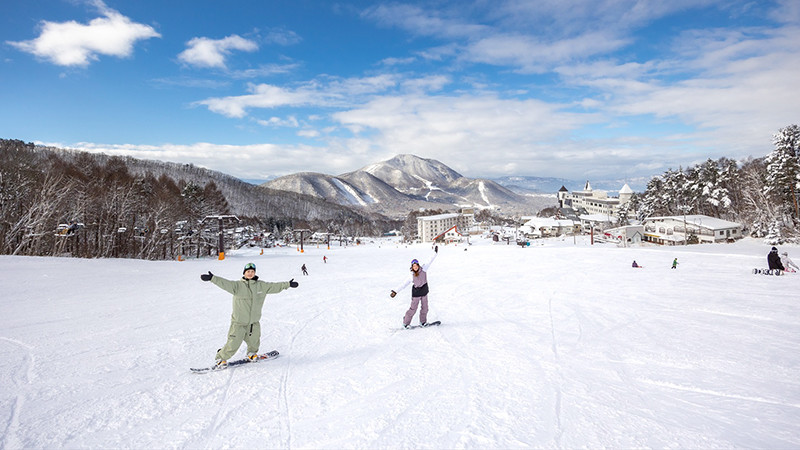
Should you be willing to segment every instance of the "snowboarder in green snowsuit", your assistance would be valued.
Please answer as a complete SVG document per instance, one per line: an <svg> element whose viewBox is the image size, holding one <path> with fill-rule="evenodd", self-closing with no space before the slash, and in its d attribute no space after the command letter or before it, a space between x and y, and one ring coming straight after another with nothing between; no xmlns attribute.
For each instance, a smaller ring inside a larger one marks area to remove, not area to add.
<svg viewBox="0 0 800 450"><path fill-rule="evenodd" d="M247 263L244 269L242 279L234 281L226 279L210 273L201 275L202 281L209 281L233 295L233 303L230 327L226 344L216 353L216 365L221 366L227 366L227 360L237 352L243 341L247 343L247 357L255 360L260 344L260 320L266 295L278 293L289 288L296 288L299 284L293 279L287 282L267 282L259 280L255 273L255 264Z"/></svg>

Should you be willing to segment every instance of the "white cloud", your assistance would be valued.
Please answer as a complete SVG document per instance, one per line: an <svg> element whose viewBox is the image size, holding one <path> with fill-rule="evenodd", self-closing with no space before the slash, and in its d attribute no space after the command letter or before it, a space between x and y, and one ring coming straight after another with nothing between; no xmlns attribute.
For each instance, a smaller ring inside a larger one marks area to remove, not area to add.
<svg viewBox="0 0 800 450"><path fill-rule="evenodd" d="M293 31L287 30L273 30L268 33L263 39L265 43L286 46L293 45L298 43L302 41L302 39L298 34Z"/></svg>
<svg viewBox="0 0 800 450"><path fill-rule="evenodd" d="M425 77L412 79L403 81L402 85L405 89L416 92L432 91L439 91L452 82L451 78L449 76L439 75L433 75Z"/></svg>
<svg viewBox="0 0 800 450"><path fill-rule="evenodd" d="M402 4L384 4L366 9L362 14L363 17L386 26L393 26L407 30L415 34L427 36L441 36L449 38L459 38L468 37L485 31L488 27L478 24L473 24L456 16L448 16L442 11L437 12L415 6Z"/></svg>
<svg viewBox="0 0 800 450"><path fill-rule="evenodd" d="M306 129L298 131L297 135L301 137L312 138L316 138L320 136L321 132L317 130L309 129Z"/></svg>
<svg viewBox="0 0 800 450"><path fill-rule="evenodd" d="M389 57L390 58L385 58L380 62L384 65L389 66L393 66L410 64L416 61L416 57L407 57L403 58Z"/></svg>
<svg viewBox="0 0 800 450"><path fill-rule="evenodd" d="M549 71L554 66L570 61L615 51L627 44L627 40L615 37L613 33L597 32L592 32L569 38L552 41L544 41L530 36L520 35L497 34L475 41L467 46L460 58L472 62L485 63L502 66L518 67L520 71L537 73Z"/></svg>
<svg viewBox="0 0 800 450"><path fill-rule="evenodd" d="M226 58L230 55L233 50L252 52L258 50L258 44L254 41L243 38L237 35L232 35L218 40L202 37L196 37L187 42L187 49L182 52L178 55L178 59L186 64L198 67L209 68L226 68Z"/></svg>
<svg viewBox="0 0 800 450"><path fill-rule="evenodd" d="M778 6L770 14L772 18L778 22L797 25L800 21L800 3L795 0L777 0Z"/></svg>
<svg viewBox="0 0 800 450"><path fill-rule="evenodd" d="M287 106L292 107L306 106L310 105L328 107L349 105L355 102L357 98L386 91L397 85L397 77L390 75L380 75L371 77L353 78L339 78L329 77L309 82L292 89L266 84L248 84L249 94L244 95L213 98L195 102L196 105L206 105L210 111L224 115L228 117L241 118L247 116L247 110L257 108L268 109Z"/></svg>
<svg viewBox="0 0 800 450"><path fill-rule="evenodd" d="M260 119L256 120L257 124L267 127L289 127L296 128L300 126L300 124L296 117L290 116L284 119L282 118L274 116L268 119Z"/></svg>
<svg viewBox="0 0 800 450"><path fill-rule="evenodd" d="M86 25L73 21L59 23L46 21L40 22L41 34L33 40L8 43L18 49L49 61L54 64L62 66L88 66L91 62L99 59L98 55L121 57L129 57L132 53L134 44L139 40L162 36L150 26L132 22L130 19L107 7L101 2L96 2L103 16L92 20Z"/></svg>
<svg viewBox="0 0 800 450"><path fill-rule="evenodd" d="M102 153L115 156L124 156L180 163L188 163L218 171L243 179L266 179L287 174L306 171L315 171L323 173L341 173L361 167L364 155L348 149L329 147L318 147L300 144L296 145L261 144L243 145L230 145L201 142L190 144L174 144L170 143L159 145L117 144L102 144L85 142L69 145L61 143L45 143L39 142L36 144L77 149L94 153Z"/></svg>
<svg viewBox="0 0 800 450"><path fill-rule="evenodd" d="M313 91L307 89L291 90L268 84L249 84L248 90L250 93L245 95L211 98L197 102L195 104L207 106L210 111L229 117L241 118L247 115L247 109L254 108L274 108L284 106L299 106L318 103L320 99L316 98Z"/></svg>
<svg viewBox="0 0 800 450"><path fill-rule="evenodd" d="M278 74L287 74L292 72L300 66L296 63L291 63L289 64L269 64L263 65L257 68L240 70L230 70L225 73L233 79L248 79L253 78L266 77Z"/></svg>
<svg viewBox="0 0 800 450"><path fill-rule="evenodd" d="M456 165L468 163L474 173L479 167L484 176L501 173L510 160L524 163L550 159L558 145L558 141L575 129L597 121L599 117L592 114L568 112L566 105L550 104L537 100L502 99L492 95L475 96L471 95L445 96L407 95L377 98L359 107L333 114L334 119L357 135L350 141L350 145L368 145L376 151L387 154L410 153L438 159L448 164Z"/></svg>
<svg viewBox="0 0 800 450"><path fill-rule="evenodd" d="M410 6L387 5L370 8L363 17L412 32L424 48L408 50L412 58L382 59L381 70L391 70L409 62L442 63L440 73L386 74L348 78L322 75L310 81L282 85L251 82L243 95L210 98L194 103L226 117L247 118L251 125L294 128L288 131L319 145L217 145L207 143L153 146L88 146L136 156L200 164L244 178L258 178L308 170L329 173L350 171L398 153L412 153L438 159L469 176L505 175L509 173L573 177L652 175L672 167L719 156L762 155L769 151L771 134L780 127L797 122L796 74L800 72L800 32L794 24L775 29L723 29L691 30L657 43L656 53L638 53L635 30L676 11L693 8L697 3L689 0L667 2L622 0L576 1L567 6L561 1L517 1L471 3L464 11L491 4L493 14L474 22L454 11L433 12ZM553 74L557 82L551 85L552 77L529 77L530 83L504 85L490 74L494 69L519 79L519 72ZM230 53L239 49L208 42L208 62L223 68ZM235 72L241 78L295 70L296 63ZM484 74L459 72L452 62L495 65ZM303 108L303 121L274 110L257 120L255 109ZM297 35L287 33L259 40L288 46ZM785 1L783 10L796 16L795 3ZM529 98L543 92L551 102Z"/></svg>
<svg viewBox="0 0 800 450"><path fill-rule="evenodd" d="M686 33L677 40L671 56L641 64L615 64L611 62L560 68L559 72L569 84L588 87L598 92L598 98L586 105L611 117L624 118L654 118L651 123L672 122L684 128L686 142L691 142L699 152L705 152L705 158L761 156L769 150L769 137L777 129L797 121L797 75L800 71L800 28L782 28L771 30L715 30Z"/></svg>

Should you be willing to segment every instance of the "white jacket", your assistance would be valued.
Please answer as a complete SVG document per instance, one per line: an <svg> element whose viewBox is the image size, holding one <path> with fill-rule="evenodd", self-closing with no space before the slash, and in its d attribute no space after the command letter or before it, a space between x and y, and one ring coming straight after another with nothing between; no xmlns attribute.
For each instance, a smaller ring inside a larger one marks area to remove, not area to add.
<svg viewBox="0 0 800 450"><path fill-rule="evenodd" d="M789 269L787 268L792 267L796 270L800 270L800 268L788 257L788 253L782 253L781 256L781 261L784 267L784 268Z"/></svg>

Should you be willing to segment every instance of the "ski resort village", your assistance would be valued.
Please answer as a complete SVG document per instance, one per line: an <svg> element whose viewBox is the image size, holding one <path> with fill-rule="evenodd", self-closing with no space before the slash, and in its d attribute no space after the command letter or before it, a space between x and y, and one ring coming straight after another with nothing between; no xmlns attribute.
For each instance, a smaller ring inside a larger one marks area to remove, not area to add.
<svg viewBox="0 0 800 450"><path fill-rule="evenodd" d="M43 0L0 3L0 450L145 449L417 450L740 449L800 450L800 96L800 1L790 0L639 1L402 0L270 1Z"/></svg>
<svg viewBox="0 0 800 450"><path fill-rule="evenodd" d="M521 216L515 221L513 233L507 227L504 232L493 228L490 224L476 222L473 208L465 208L456 213L421 216L417 218L417 234L419 242L466 242L469 235L480 235L488 232L507 241L512 239L519 245L527 245L531 239L589 234L592 239L624 245L639 244L646 242L662 245L681 245L705 243L731 242L744 237L744 227L739 223L699 214L651 217L646 218L636 225L629 224L635 220L635 211L629 206L634 192L626 183L620 190L618 196L609 196L609 192L593 190L588 180L583 190L570 192L563 185L557 194L558 206L553 217Z"/></svg>

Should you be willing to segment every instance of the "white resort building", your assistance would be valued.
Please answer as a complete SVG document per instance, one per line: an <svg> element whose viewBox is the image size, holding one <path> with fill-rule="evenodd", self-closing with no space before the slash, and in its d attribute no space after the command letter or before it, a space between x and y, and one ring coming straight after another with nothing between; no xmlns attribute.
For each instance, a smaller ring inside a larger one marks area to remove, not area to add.
<svg viewBox="0 0 800 450"><path fill-rule="evenodd" d="M563 185L557 194L560 208L570 207L579 215L604 215L612 217L616 217L620 208L629 202L634 192L626 183L619 192L618 197L608 197L608 191L598 190L593 190L588 180L583 189L584 190L569 192Z"/></svg>
<svg viewBox="0 0 800 450"><path fill-rule="evenodd" d="M458 242L465 233L468 233L474 219L474 215L471 210L466 210L461 213L452 213L429 216L421 216L417 218L417 229L420 240L424 243L437 241Z"/></svg>
<svg viewBox="0 0 800 450"><path fill-rule="evenodd" d="M703 215L689 215L683 216L652 217L644 220L644 241L667 245L673 245L689 243L706 243L725 242L743 237L743 228L741 224Z"/></svg>

